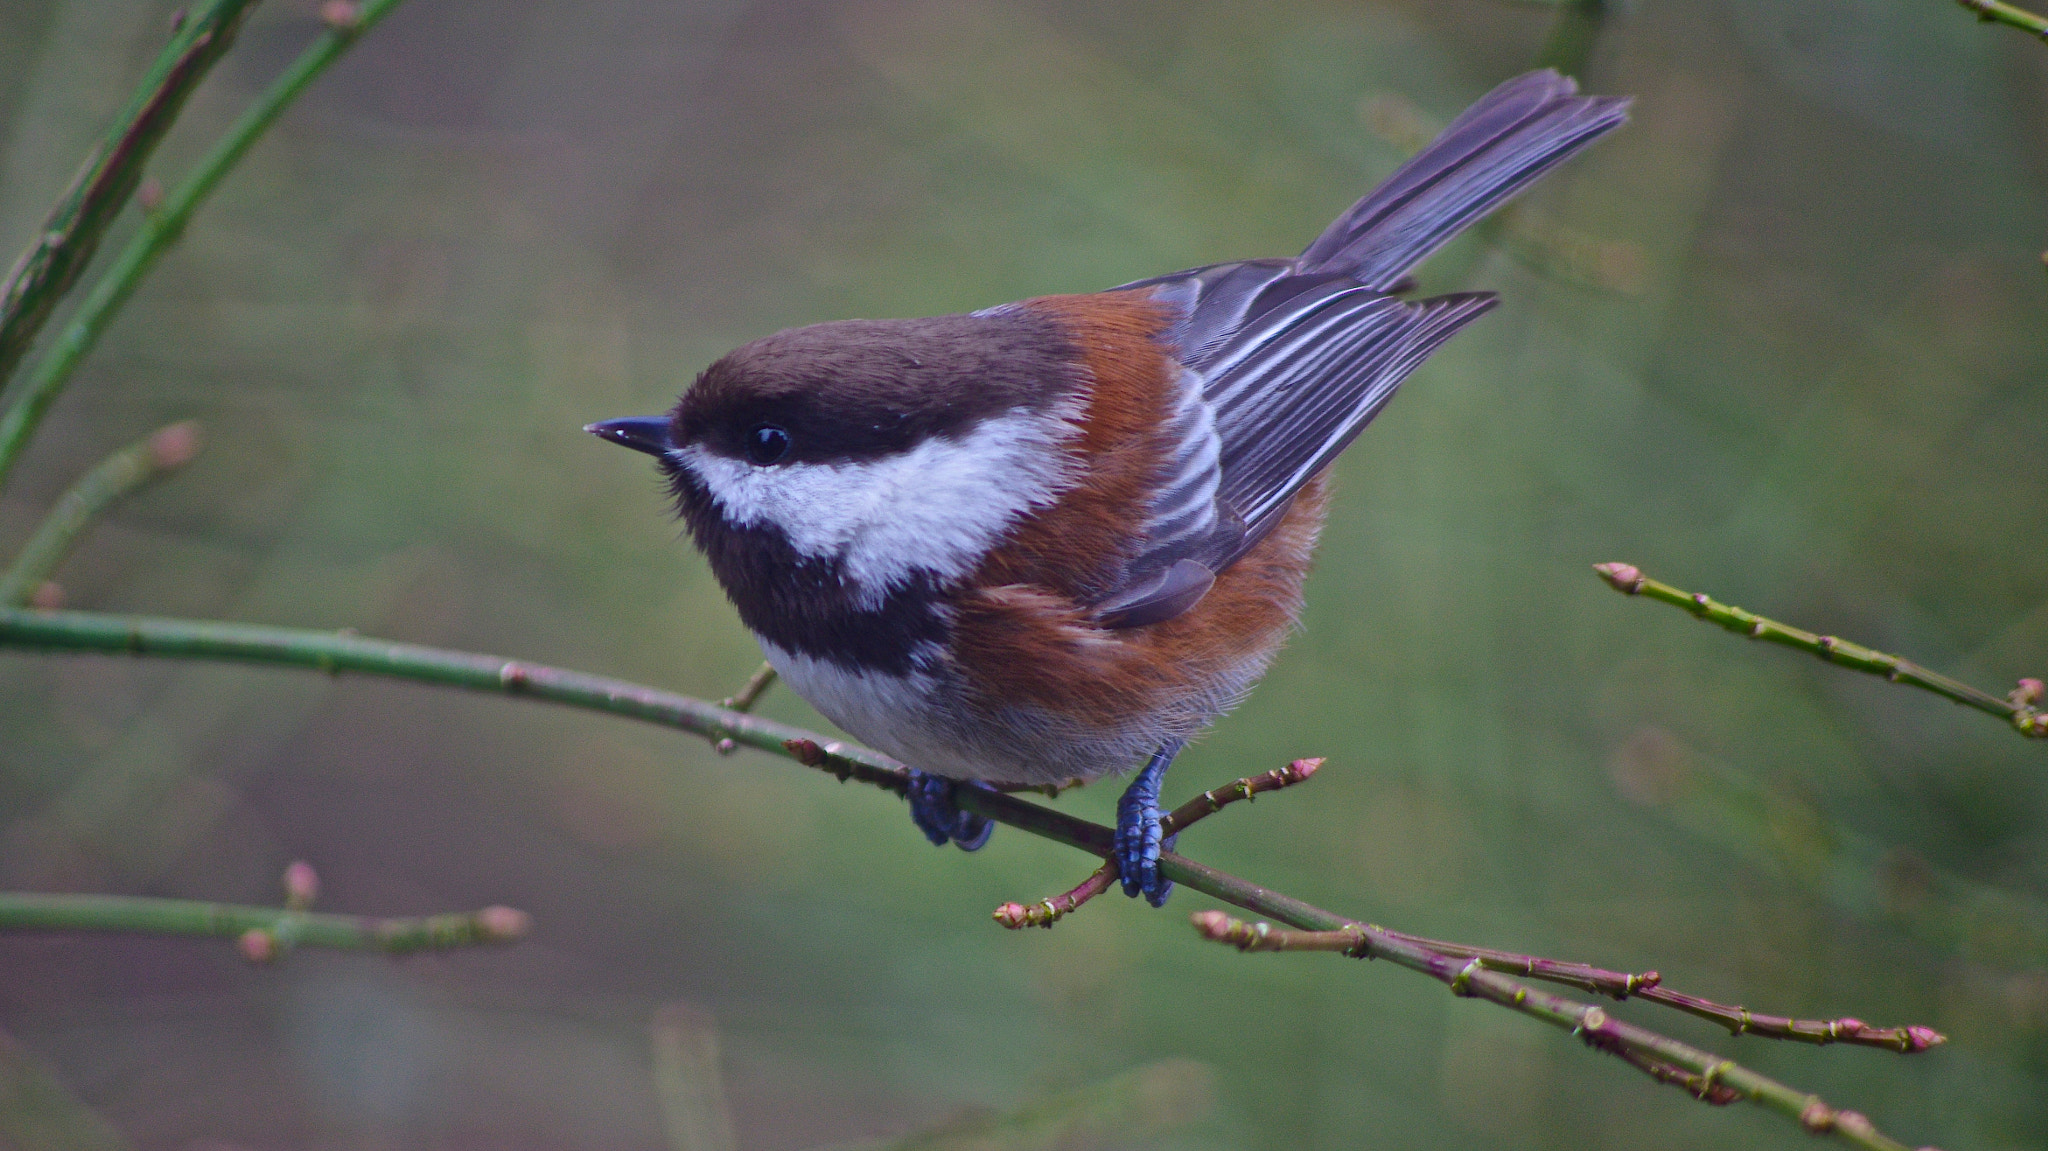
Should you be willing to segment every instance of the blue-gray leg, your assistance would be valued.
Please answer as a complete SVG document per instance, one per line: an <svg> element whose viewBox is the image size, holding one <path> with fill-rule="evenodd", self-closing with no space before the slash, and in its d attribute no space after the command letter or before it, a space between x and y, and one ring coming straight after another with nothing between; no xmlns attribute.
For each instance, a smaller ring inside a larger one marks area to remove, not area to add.
<svg viewBox="0 0 2048 1151"><path fill-rule="evenodd" d="M1172 837L1162 837L1159 797L1163 776L1183 744L1173 740L1160 748L1133 780L1119 800L1114 852L1124 893L1134 897L1142 894L1153 907L1163 906L1175 885L1159 875L1158 863L1161 850L1173 847Z"/></svg>
<svg viewBox="0 0 2048 1151"><path fill-rule="evenodd" d="M956 790L963 783L912 769L909 773L908 799L913 821L933 844L942 847L951 841L965 851L976 851L987 842L993 830L992 820L961 810L955 803ZM965 786L983 786L976 782Z"/></svg>

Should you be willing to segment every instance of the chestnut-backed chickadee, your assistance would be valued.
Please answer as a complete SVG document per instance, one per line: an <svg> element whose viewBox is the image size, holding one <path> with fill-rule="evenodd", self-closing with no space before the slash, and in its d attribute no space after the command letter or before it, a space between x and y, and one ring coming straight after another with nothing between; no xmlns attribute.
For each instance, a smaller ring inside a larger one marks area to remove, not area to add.
<svg viewBox="0 0 2048 1151"><path fill-rule="evenodd" d="M1171 886L1158 875L1160 777L1181 745L1249 692L1294 621L1325 504L1323 473L1428 354L1495 303L1485 292L1404 300L1408 273L1437 248L1626 118L1627 99L1578 96L1571 80L1544 70L1501 84L1336 221L1298 257L1209 265L1090 294L1045 297L934 319L830 321L777 333L740 347L705 369L668 416L606 420L586 430L658 458L692 538L769 660L793 689L851 735L915 768L911 814L933 843L979 848L990 827L955 805L955 787L1093 779L1149 759L1120 801L1115 857L1126 892L1162 904Z"/></svg>

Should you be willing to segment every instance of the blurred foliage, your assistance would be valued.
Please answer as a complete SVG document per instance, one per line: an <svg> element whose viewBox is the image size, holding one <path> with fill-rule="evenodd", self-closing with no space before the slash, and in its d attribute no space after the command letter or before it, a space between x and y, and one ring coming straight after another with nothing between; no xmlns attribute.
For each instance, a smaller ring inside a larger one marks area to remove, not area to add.
<svg viewBox="0 0 2048 1151"><path fill-rule="evenodd" d="M2048 1145L2048 774L2041 750L1977 714L1619 601L1586 567L1615 559L1990 686L2048 669L2043 228L2048 206L2048 52L1945 4L1640 0L1607 19L1586 71L1590 87L1639 94L1636 124L1545 184L1516 217L1426 267L1425 288L1497 288L1505 305L1431 361L1345 460L1303 631L1258 693L1175 768L1170 796L1313 754L1331 758L1312 785L1191 832L1188 853L1313 901L1422 934L1663 972L1676 986L1767 1010L1935 1025L1953 1042L1924 1058L1729 1040L1707 1025L1677 1031L1950 1151ZM89 361L0 501L0 553L12 553L65 486L109 451L177 418L207 423L209 453L111 517L57 575L75 605L332 627L577 665L720 698L759 658L668 517L648 469L578 430L589 419L659 410L719 351L782 326L831 318L948 312L1298 247L1402 155L1398 116L1438 124L1542 50L1555 11L1488 0L1271 0L458 3L409 0L251 154ZM1002 933L987 910L1064 889L1086 870L1070 852L1011 833L975 857L927 848L894 802L776 763L593 717L395 685L235 668L0 656L0 886L262 901L286 859L313 859L334 907L394 915L510 901L535 913L535 940L510 951L385 963L308 953L253 971L222 946L163 940L0 938L0 1021L139 1147L664 1147L668 1136L645 1021L678 998L714 1011L740 1146L794 1148L927 1131L971 1107L1007 1114L1167 1057L1213 1067L1208 1117L1146 1138L1165 1147L1806 1147L1806 1136L1747 1109L1709 1111L1534 1025L1377 967L1196 946L1182 916L1105 900L1047 932ZM163 38L171 0L13 0L0 6L0 237L24 243ZM273 0L191 106L156 167L175 176L318 27L311 2ZM1087 789L1060 801L1100 819L1115 796ZM780 688L763 712L821 723Z"/></svg>
<svg viewBox="0 0 2048 1151"><path fill-rule="evenodd" d="M103 1120L76 1098L41 1060L5 1033L0 1031L0 1146L36 1151L46 1148L73 1151L126 1151L129 1144Z"/></svg>

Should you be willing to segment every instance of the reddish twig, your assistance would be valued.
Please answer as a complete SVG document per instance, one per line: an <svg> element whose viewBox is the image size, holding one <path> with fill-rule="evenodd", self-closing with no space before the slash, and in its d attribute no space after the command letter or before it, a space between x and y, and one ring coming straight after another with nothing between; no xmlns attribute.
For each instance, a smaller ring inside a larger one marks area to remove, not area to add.
<svg viewBox="0 0 2048 1151"><path fill-rule="evenodd" d="M1608 1052L1645 1073L1656 1082L1675 1087L1712 1106L1724 1106L1742 1100L1742 1094L1704 1074L1697 1074L1632 1048L1623 1047Z"/></svg>
<svg viewBox="0 0 2048 1151"><path fill-rule="evenodd" d="M1326 931L1301 931L1275 927L1263 922L1246 923L1219 912L1202 912L1194 924L1205 937L1249 951L1332 951L1363 958L1368 930L1442 956L1473 961L1488 970L1567 985L1620 1000L1632 997L1666 1006L1724 1025L1734 1035L1750 1034L1822 1045L1838 1042L1915 1053L1946 1043L1946 1036L1924 1026L1876 1028L1852 1017L1830 1020L1812 1020L1757 1013L1743 1007L1726 1005L1664 988L1659 972L1625 973L1587 965L1458 944L1372 927Z"/></svg>
<svg viewBox="0 0 2048 1151"><path fill-rule="evenodd" d="M1319 757L1294 760L1284 768L1273 770L1254 777L1241 778L1226 786L1204 792L1176 808L1161 820L1162 835L1175 834L1229 805L1239 801L1250 801L1258 794L1283 789L1305 781L1312 777L1326 760Z"/></svg>
<svg viewBox="0 0 2048 1151"><path fill-rule="evenodd" d="M1588 965L1476 947L1394 932L1388 934L1443 955L1480 960L1487 969L1572 986L1619 1000L1634 997L1675 1009L1726 1026L1733 1036L1746 1034L1824 1045L1838 1042L1915 1053L1945 1043L1947 1037L1925 1026L1874 1027L1852 1017L1829 1020L1802 1019L1754 1012L1745 1007L1726 1005L1666 988L1658 971L1635 973L1612 971Z"/></svg>
<svg viewBox="0 0 2048 1151"><path fill-rule="evenodd" d="M1514 984L1494 985L1500 960L1514 960L1516 974L1562 982L1623 997L1625 993L1691 1010L1699 1006L1749 1014L1689 997L1659 994L1655 973L1638 976L1425 940L1361 923L1335 930L1296 930L1240 920L1221 911L1207 910L1191 915L1192 926L1205 938L1247 951L1332 951L1358 958L1387 957L1435 975L1460 997L1482 997L1522 1009L1553 1010L1553 1005L1537 1003L1538 992ZM1706 1103L1723 1105L1763 1094L1745 1082L1755 1077L1731 1061L1701 1061L1693 1049L1612 1018L1597 1006L1577 1005L1574 1032L1591 1047L1616 1056L1661 1083L1677 1087ZM1858 1113L1834 1110L1816 1097L1806 1096L1797 1118L1810 1132L1837 1132L1866 1147L1899 1148ZM1870 1042L1867 1035L1877 1033L1853 1019L1813 1025L1832 1031L1826 1039L1802 1031L1776 1035L1816 1042ZM1886 1029L1912 1036L1910 1043L1871 1043L1906 1052L1919 1051L1946 1041L1928 1028ZM1749 1033L1771 1035L1750 1015ZM1688 1056L1696 1071L1677 1061Z"/></svg>
<svg viewBox="0 0 2048 1151"><path fill-rule="evenodd" d="M1321 758L1297 759L1286 766L1254 777L1241 778L1228 785L1201 793L1161 818L1162 833L1170 837L1234 802L1251 800L1256 794L1279 790L1309 779L1325 760ZM1109 860L1070 891L1029 905L1006 901L995 909L991 917L1006 928L1047 927L1111 887L1121 874L1114 860ZM1080 780L1061 785L1047 785L1044 792L1049 795L1080 784ZM1041 790L1036 787L1016 790Z"/></svg>
<svg viewBox="0 0 2048 1151"><path fill-rule="evenodd" d="M1638 997L1725 1025L1732 1035L1750 1034L1822 1045L1839 1042L1854 1045L1888 1048L1903 1053L1918 1053L1947 1042L1946 1036L1925 1026L1873 1027L1854 1017L1826 1020L1803 1019L1756 1013L1739 1006L1731 1007L1657 986L1638 993Z"/></svg>
<svg viewBox="0 0 2048 1151"><path fill-rule="evenodd" d="M1029 906L1007 901L995 909L991 918L1006 928L1047 927L1115 884L1120 873L1115 861L1106 862L1072 890Z"/></svg>

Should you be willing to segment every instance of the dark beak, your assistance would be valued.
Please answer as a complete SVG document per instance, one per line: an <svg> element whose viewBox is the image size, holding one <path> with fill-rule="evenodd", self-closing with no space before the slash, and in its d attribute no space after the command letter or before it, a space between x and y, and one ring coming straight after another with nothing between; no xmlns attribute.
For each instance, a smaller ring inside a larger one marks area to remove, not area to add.
<svg viewBox="0 0 2048 1151"><path fill-rule="evenodd" d="M620 418L593 423L585 426L584 430L613 443L659 457L670 450L669 432L670 422L664 415Z"/></svg>

